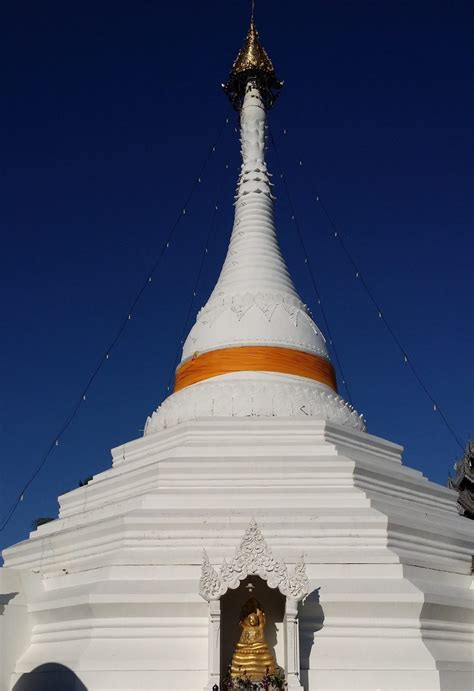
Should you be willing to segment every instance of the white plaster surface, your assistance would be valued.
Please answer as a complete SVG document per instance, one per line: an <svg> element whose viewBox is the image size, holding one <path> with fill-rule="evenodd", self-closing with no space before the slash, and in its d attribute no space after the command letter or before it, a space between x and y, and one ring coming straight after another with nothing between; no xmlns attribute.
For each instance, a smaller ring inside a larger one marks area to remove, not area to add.
<svg viewBox="0 0 474 691"><path fill-rule="evenodd" d="M197 320L184 344L182 361L189 359L194 353L240 345L268 345L288 347L328 357L324 338L296 291L278 246L273 215L272 185L265 160L266 112L257 87L248 86L241 112L242 165L237 187L234 225L226 258L218 281L207 303L197 316Z"/></svg>
<svg viewBox="0 0 474 691"><path fill-rule="evenodd" d="M113 466L85 485L60 497L60 518L33 531L27 540L4 551L5 566L0 570L0 691L202 691L218 676L219 656L208 640L217 641L221 624L216 601L206 602L199 594L203 549L216 573L224 558L234 553L251 519L255 519L273 556L292 574L301 574L303 552L310 593L299 605L286 602L285 623L277 622L277 656L284 651L292 688L308 691L471 691L473 679L473 599L471 561L474 550L473 523L457 514L455 492L427 481L419 472L402 466L400 446L365 433L364 419L326 386L303 378L266 372L245 372L212 378L170 396L147 422L145 436L112 450ZM249 88L243 105L241 134L243 162L237 190L235 221L230 246L218 283L190 333L183 350L183 361L197 352L238 345L279 345L327 357L324 338L295 291L276 241L270 180L265 161L265 112L257 89ZM55 672L49 665L63 665L63 673ZM224 573L234 574L235 561ZM286 630L287 641L278 638Z"/></svg>
<svg viewBox="0 0 474 691"><path fill-rule="evenodd" d="M329 360L324 337L297 293L279 249L273 215L272 184L265 160L266 114L258 88L248 85L241 113L242 165L237 187L234 225L226 258L218 281L206 305L201 309L183 347L182 362L206 351L239 346L278 346L314 354ZM329 420L362 430L366 429L363 417L328 387L310 379L271 372L242 372L213 377L170 395L148 419L145 426L146 435L186 421L207 416L225 417L267 416L271 417L308 416Z"/></svg>
<svg viewBox="0 0 474 691"><path fill-rule="evenodd" d="M328 386L307 378L269 372L237 372L211 378L183 389L169 396L153 414L146 421L144 433L146 435L171 427L184 421L205 417L225 418L230 417L313 417L345 425L364 432L366 428L365 419L348 403Z"/></svg>
<svg viewBox="0 0 474 691"><path fill-rule="evenodd" d="M31 621L3 619L2 637L13 631L21 644L3 653L2 691L11 691L18 679L32 679L34 691L43 691L34 669L50 661L71 668L88 691L201 691L208 683L209 605L199 595L203 548L216 568L236 549L251 519L255 519L274 555L293 569L304 551L310 595L299 606L301 684L306 691L470 691L472 679L473 610L471 564L474 545L472 523L456 514L456 493L433 483L400 463L401 448L384 440L343 426L308 418L257 419L206 419L184 423L121 446L113 451L113 468L98 475L87 485L60 497L60 519L40 527L25 541L4 552L3 582L11 573ZM33 573L42 587L22 586Z"/></svg>

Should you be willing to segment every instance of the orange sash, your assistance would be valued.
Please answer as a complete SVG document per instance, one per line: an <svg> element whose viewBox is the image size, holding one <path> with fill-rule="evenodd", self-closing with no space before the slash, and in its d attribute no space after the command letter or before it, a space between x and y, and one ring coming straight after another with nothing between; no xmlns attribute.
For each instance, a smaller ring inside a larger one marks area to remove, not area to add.
<svg viewBox="0 0 474 691"><path fill-rule="evenodd" d="M183 363L177 368L174 391L178 391L186 387L209 378L234 372L247 371L266 371L282 373L304 377L315 380L327 385L337 392L337 386L335 372L330 362L324 358L316 355L289 348L268 346L242 346L219 349L198 354Z"/></svg>

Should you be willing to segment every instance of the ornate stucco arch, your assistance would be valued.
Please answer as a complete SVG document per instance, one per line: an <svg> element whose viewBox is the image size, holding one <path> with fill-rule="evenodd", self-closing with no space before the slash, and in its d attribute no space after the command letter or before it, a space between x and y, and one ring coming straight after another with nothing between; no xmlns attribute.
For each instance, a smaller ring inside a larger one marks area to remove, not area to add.
<svg viewBox="0 0 474 691"><path fill-rule="evenodd" d="M284 622L285 642L285 668L289 690L303 689L299 681L299 668L298 602L308 594L309 586L303 555L299 559L291 574L284 560L277 560L266 542L255 520L252 519L231 561L225 559L219 570L212 565L206 551L204 551L199 590L200 595L209 602L209 682L206 689L212 689L215 684L219 685L220 667L220 643L221 617L220 598L230 589L235 589L249 576L259 576L272 588L277 588L286 597Z"/></svg>

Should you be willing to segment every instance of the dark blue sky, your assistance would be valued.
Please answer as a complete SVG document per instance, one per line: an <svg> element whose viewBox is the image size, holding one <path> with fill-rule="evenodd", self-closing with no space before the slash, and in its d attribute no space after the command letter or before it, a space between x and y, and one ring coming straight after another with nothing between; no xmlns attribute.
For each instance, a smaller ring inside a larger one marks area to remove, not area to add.
<svg viewBox="0 0 474 691"><path fill-rule="evenodd" d="M248 27L248 5L244 0L220 2L46 2L9 3L2 12L1 198L2 270L0 275L2 300L1 379L2 510L6 510L67 416L144 279L229 112L221 87ZM401 2L337 1L289 2L259 0L256 17L262 40L286 86L269 118L334 337L357 408L365 414L370 431L405 445L404 461L443 485L459 450L413 378L362 289L313 197L315 183L384 312L463 441L472 430L472 307L470 2ZM78 415L0 537L2 547L26 537L34 517L57 514L56 496L110 465L109 448L139 436L147 416L163 397L181 335L203 246L218 201L208 257L192 314L206 299L222 264L232 220L232 197L240 160L233 115L156 275ZM277 219L281 244L301 295L323 327L282 186L277 184ZM270 166L277 173L275 156L269 151Z"/></svg>

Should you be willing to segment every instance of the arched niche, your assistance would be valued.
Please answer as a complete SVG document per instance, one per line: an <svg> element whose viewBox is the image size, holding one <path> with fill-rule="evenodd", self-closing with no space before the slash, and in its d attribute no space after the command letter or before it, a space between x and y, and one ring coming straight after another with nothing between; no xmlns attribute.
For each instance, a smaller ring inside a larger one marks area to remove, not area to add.
<svg viewBox="0 0 474 691"><path fill-rule="evenodd" d="M270 588L266 582L258 576L249 576L242 581L237 589L230 589L220 598L221 614L220 671L221 679L225 678L236 644L240 638L241 630L239 624L239 619L242 607L251 597L256 598L261 604L266 616L265 637L278 666L284 667L285 656L284 633L284 623L286 598L279 590Z"/></svg>
<svg viewBox="0 0 474 691"><path fill-rule="evenodd" d="M276 559L266 542L256 522L252 520L230 562L225 559L219 570L212 565L205 550L204 555L199 590L201 596L209 602L209 614L208 659L209 681L205 691L212 690L215 685L220 686L221 678L221 660L229 654L230 643L227 638L227 613L226 622L225 643L223 638L222 603L229 609L232 617L232 608L237 608L237 602L243 603L239 597L229 595L229 605L222 600L229 591L242 590L252 577L258 577L263 584L260 588L277 590L284 599L283 631L284 665L288 691L303 691L300 681L299 631L298 626L298 602L307 595L309 586L303 556L299 559L291 573L283 560ZM281 655L276 660L281 665ZM238 622L238 614L234 613Z"/></svg>

